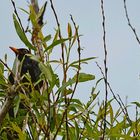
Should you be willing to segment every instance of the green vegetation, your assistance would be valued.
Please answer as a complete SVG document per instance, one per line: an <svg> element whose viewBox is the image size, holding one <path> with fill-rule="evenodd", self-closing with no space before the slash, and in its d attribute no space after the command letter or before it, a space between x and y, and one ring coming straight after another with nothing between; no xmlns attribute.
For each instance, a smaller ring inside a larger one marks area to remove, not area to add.
<svg viewBox="0 0 140 140"><path fill-rule="evenodd" d="M136 105L136 116L134 121L131 120L128 113L127 108L123 103L120 97L114 94L107 80L107 71L103 72L101 67L97 64L104 76L100 79L95 79L95 75L84 72L81 67L82 63L86 64L90 61L94 61L95 57L94 56L87 58L81 58L81 50L79 29L71 15L71 23L67 23L67 37L62 37L60 25L55 9L51 0L50 0L52 9L56 20L57 26L55 30L55 35L48 34L44 36L42 29L45 25L43 22L43 16L48 3L45 3L38 11L32 2L29 6L29 12L21 8L22 11L28 14L32 27L28 27L26 31L24 30L14 2L12 1L14 7L13 20L16 32L23 43L33 54L27 55L32 59L38 62L41 72L38 82L32 83L28 72L23 76L17 78L12 85L7 77L7 73L14 73L14 75L20 73L20 71L15 73L16 64L15 62L12 70L8 67L5 60L1 60L0 67L0 100L2 107L0 114L0 139L6 140L9 137L14 139L27 140L36 140L41 139L54 140L58 137L63 140L99 140L106 139L115 140L124 139L129 140L133 139L137 140L140 139L140 121L137 110L140 105L137 101L132 103ZM77 85L83 82L91 81L92 80L96 80L95 85L92 89L88 102L84 103L79 99L75 99L74 95L77 89ZM105 89L106 95L106 99L100 105L98 102L98 98L99 92L97 88L98 84L104 82L107 88ZM60 48L60 59L55 60L51 58L56 48ZM42 87L37 91L35 87L40 81L44 81ZM12 106L14 109L14 117L11 117L8 112ZM78 59L71 61L72 51L76 54ZM109 100L107 97L108 90L110 90L113 96L113 98ZM114 111L112 104L117 104L118 109ZM62 73L57 73L56 66L61 69ZM26 77L27 81L25 82L22 81L23 77ZM74 73L72 77L68 74L71 72ZM31 37L27 37L27 33L30 33ZM24 106L24 108L20 107L21 102ZM106 63L106 52L105 54L105 61ZM102 22L105 23L104 17ZM104 32L105 30L105 26L103 26ZM26 88L30 86L30 90ZM104 11L103 6L101 11ZM105 63L105 69L107 68ZM105 39L104 42L105 47Z"/></svg>

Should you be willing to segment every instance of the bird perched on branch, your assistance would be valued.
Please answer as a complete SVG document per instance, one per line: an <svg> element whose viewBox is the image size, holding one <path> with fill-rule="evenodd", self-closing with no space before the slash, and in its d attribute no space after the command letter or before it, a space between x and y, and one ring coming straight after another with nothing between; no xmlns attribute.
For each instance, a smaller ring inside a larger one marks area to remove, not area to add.
<svg viewBox="0 0 140 140"><path fill-rule="evenodd" d="M19 48L19 49L12 47L9 48L13 51L14 51L15 55L16 53L16 58L19 60L15 62L18 63L14 65L16 65L16 68L17 72L13 73L16 75L13 75L12 72L9 76L9 80L13 85L15 81L16 76L17 78L17 73L20 78L24 75L24 74L29 73L30 77L31 75L31 79L32 83L34 83L38 81L39 79L39 77L41 73L41 71L38 65L38 62L30 58L31 57L26 54L30 54L30 51L24 48ZM21 62L22 63L21 66L20 70L18 70L18 64L19 66ZM27 82L27 79L23 78L22 82Z"/></svg>
<svg viewBox="0 0 140 140"><path fill-rule="evenodd" d="M9 48L15 53L17 62L16 60L13 67L15 67L13 73L11 71L11 74L9 76L9 81L12 85L14 84L18 84L15 82L19 81L22 87L22 83L28 83L29 81L29 79L23 75L27 74L25 73L28 73L30 77L30 82L31 80L32 84L35 84L40 78L41 71L39 67L39 62L36 61L30 58L29 53L30 55L30 51L24 48L19 48L19 49L12 47ZM11 119L15 117L14 108L14 100L13 103L10 108L8 114ZM27 108L24 103L24 101L21 101L19 105L19 109L21 110L25 110L24 112L26 113L29 112L25 109ZM24 87L26 88L25 92L27 92L26 94L30 96L31 89L31 85L30 84L26 86L23 86L24 89ZM7 133L8 140L9 139L17 138L17 134L15 131L13 134L14 136L10 135L13 133L9 132L9 134ZM35 89L39 91L40 91L40 89L43 84L43 83L41 80L39 83L34 86L34 90ZM23 122L22 121L24 120L21 120L21 121L19 124L19 125L22 129ZM22 93L22 90L20 89L16 92ZM16 114L18 114L17 112ZM24 115L26 115L25 113Z"/></svg>

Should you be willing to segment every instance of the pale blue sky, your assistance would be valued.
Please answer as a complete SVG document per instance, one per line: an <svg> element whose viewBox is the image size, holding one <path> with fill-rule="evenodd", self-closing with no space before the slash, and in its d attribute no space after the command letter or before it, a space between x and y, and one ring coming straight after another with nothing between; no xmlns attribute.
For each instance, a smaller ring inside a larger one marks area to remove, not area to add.
<svg viewBox="0 0 140 140"><path fill-rule="evenodd" d="M139 77L140 71L140 46L137 42L132 32L128 26L127 23L124 12L123 4L123 0L104 0L105 6L106 24L107 38L108 60L108 66L109 70L108 73L109 77L109 81L115 93L120 95L123 99L128 96L129 101L140 101L140 81ZM78 0L54 0L54 4L56 8L61 24L61 27L65 36L66 32L66 27L68 22L71 22L69 14L72 14L76 22L80 26L79 30L80 34L84 34L81 38L81 45L84 49L82 52L82 57L96 56L99 58L95 60L103 67L103 56L102 25L102 21L100 4L100 0L84 0L86 1ZM13 23L12 18L13 7L10 0L4 0L0 6L0 16L1 20L0 25L0 36L1 44L0 58L4 58L3 57L6 52L8 56L9 65L12 66L13 60L15 56L8 47L11 46L24 47L23 43L20 40L16 34ZM139 10L140 0L127 0L127 2L130 18L133 24L138 32L140 37L140 14ZM54 17L50 8L50 3L48 3L47 10L45 14L45 18L48 23L45 29L44 33L54 33L55 21ZM94 82L89 82L86 84L82 84L79 89L80 95L78 92L77 97L82 97L82 100L87 101L89 97L89 93L92 85L94 85ZM100 72L97 67L93 61L83 67L83 72L91 73L96 75L96 80L101 77ZM15 0L18 7L27 8L27 4L26 0ZM26 21L27 17L20 11L24 25L26 25ZM104 92L101 92L99 96L104 97ZM44 3L44 0L39 0L39 3Z"/></svg>

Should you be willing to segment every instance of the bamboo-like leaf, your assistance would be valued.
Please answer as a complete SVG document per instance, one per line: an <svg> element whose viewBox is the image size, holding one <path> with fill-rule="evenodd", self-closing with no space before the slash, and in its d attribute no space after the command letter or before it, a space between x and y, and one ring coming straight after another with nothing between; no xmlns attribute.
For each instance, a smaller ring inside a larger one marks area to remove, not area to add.
<svg viewBox="0 0 140 140"><path fill-rule="evenodd" d="M140 108L140 103L138 102L132 102L132 104L134 104L138 107Z"/></svg>
<svg viewBox="0 0 140 140"><path fill-rule="evenodd" d="M37 16L32 5L29 6L30 12L30 17L29 15L32 25L34 26L32 27L37 27L38 24L36 18Z"/></svg>
<svg viewBox="0 0 140 140"><path fill-rule="evenodd" d="M90 58L85 58L80 60L80 63L86 62L93 59L98 58L96 57L88 57ZM73 67L75 64L79 63L79 60L73 62L68 66L71 67L69 66Z"/></svg>
<svg viewBox="0 0 140 140"><path fill-rule="evenodd" d="M51 71L49 67L49 65L44 65L43 63L39 63L39 66L42 72L49 81L52 81L53 79L53 77Z"/></svg>
<svg viewBox="0 0 140 140"><path fill-rule="evenodd" d="M78 82L83 82L90 81L95 79L95 76L90 74L83 73L79 73L78 80ZM64 90L65 88L69 86L74 84L77 80L77 73L73 78L68 80L69 81L65 83L61 86L63 87L60 87L56 93L57 93Z"/></svg>
<svg viewBox="0 0 140 140"><path fill-rule="evenodd" d="M68 40L70 39L68 38L64 39L62 39L54 41L52 44L45 49L45 52L53 48L58 45L63 43Z"/></svg>
<svg viewBox="0 0 140 140"><path fill-rule="evenodd" d="M68 36L69 38L72 37L72 29L70 23L68 23L67 32L68 32ZM70 38L70 40L71 40L71 39Z"/></svg>
<svg viewBox="0 0 140 140"><path fill-rule="evenodd" d="M20 101L20 97L18 96L16 96L16 99L14 101L15 104L14 113L15 118L17 114L18 113Z"/></svg>
<svg viewBox="0 0 140 140"><path fill-rule="evenodd" d="M29 15L29 12L24 9L19 7L19 9Z"/></svg>
<svg viewBox="0 0 140 140"><path fill-rule="evenodd" d="M74 37L72 41L72 47L75 42L77 37L77 31L79 27L77 27L75 31Z"/></svg>
<svg viewBox="0 0 140 140"><path fill-rule="evenodd" d="M15 132L16 131L17 132L20 140L26 140L26 138L25 133L20 129L21 128L16 125L17 124L12 123L12 126Z"/></svg>
<svg viewBox="0 0 140 140"><path fill-rule="evenodd" d="M0 74L3 74L4 72L4 66L1 62L0 64Z"/></svg>
<svg viewBox="0 0 140 140"><path fill-rule="evenodd" d="M47 4L47 0L45 3L41 8L38 14L37 13L37 18L38 22L44 23L43 22L43 18L46 8Z"/></svg>
<svg viewBox="0 0 140 140"><path fill-rule="evenodd" d="M59 32L60 29L57 29L55 34L54 37L53 42L57 40L58 40Z"/></svg>
<svg viewBox="0 0 140 140"><path fill-rule="evenodd" d="M50 40L51 39L51 35L46 36L43 40L43 42L46 42Z"/></svg>
<svg viewBox="0 0 140 140"><path fill-rule="evenodd" d="M75 121L75 135L77 140L79 139L80 130L79 129L78 123Z"/></svg>
<svg viewBox="0 0 140 140"><path fill-rule="evenodd" d="M79 73L78 80L78 82L84 82L92 80L96 79L95 78L95 76L90 74L83 73ZM73 78L73 79L75 83L77 79L77 75L76 74Z"/></svg>
<svg viewBox="0 0 140 140"><path fill-rule="evenodd" d="M34 48L32 45L28 40L26 36L19 23L17 20L15 15L13 13L13 19L16 31L19 37L26 46L31 49L35 50L35 46Z"/></svg>

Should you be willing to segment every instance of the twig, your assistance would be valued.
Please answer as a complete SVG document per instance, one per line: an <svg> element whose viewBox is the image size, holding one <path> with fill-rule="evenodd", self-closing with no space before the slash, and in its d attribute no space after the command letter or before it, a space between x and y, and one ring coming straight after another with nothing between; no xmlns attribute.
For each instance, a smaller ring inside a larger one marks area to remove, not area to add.
<svg viewBox="0 0 140 140"><path fill-rule="evenodd" d="M66 90L64 90L65 100L65 110L62 117L60 124L58 127L53 139L55 139L64 120L65 117L66 120L66 131L67 139L69 140L69 137L68 124L67 112L68 104L67 99ZM63 67L63 71L64 77L63 82L65 83L67 79L67 74L65 64L64 49L64 43L61 43L61 47L62 53L61 52ZM58 27L59 33L59 38L62 39L61 31L60 26L60 25L57 14L54 7L52 0L50 0L52 10L54 14L56 22Z"/></svg>
<svg viewBox="0 0 140 140"><path fill-rule="evenodd" d="M106 34L105 21L105 17L104 6L104 2L105 1L101 0L101 4L102 18L102 23L103 33L103 37L104 51L104 63L105 73L104 71L105 75L104 81L105 83L105 107L104 122L103 137L104 140L106 128L106 119L107 107L108 93L108 85L107 87L108 83L108 79L107 72L108 71L107 64L107 54L106 39Z"/></svg>
<svg viewBox="0 0 140 140"><path fill-rule="evenodd" d="M112 88L111 87L110 83L109 82L107 83L110 90L113 96L113 97L117 102L121 108L123 113L124 113L125 116L127 116L127 121L131 124L132 124L131 120L127 112L124 111L126 111L125 107L117 98ZM99 68L103 77L104 79L105 77L102 69L96 61L97 68L98 67Z"/></svg>
<svg viewBox="0 0 140 140"><path fill-rule="evenodd" d="M1 126L4 119L12 104L13 100L16 95L14 88L15 90L15 86L14 85L8 93L8 95L5 102L4 103L0 111L0 126Z"/></svg>
<svg viewBox="0 0 140 140"><path fill-rule="evenodd" d="M130 125L132 125L132 122L129 116L127 109L122 100L120 96L120 95L117 94L118 97L125 111L127 119Z"/></svg>
<svg viewBox="0 0 140 140"><path fill-rule="evenodd" d="M81 49L80 40L78 32L78 27L77 29L76 24L72 16L73 15L69 15L71 16L71 19L75 28L76 32L77 39L78 45L78 50L77 48L78 56L78 68L76 78L76 82L74 87L73 92L70 99L71 101L73 97L77 87L79 76L80 69L81 65L80 61L81 59Z"/></svg>
<svg viewBox="0 0 140 140"><path fill-rule="evenodd" d="M73 97L77 87L79 75L80 67L81 62L80 64L81 56L81 51L80 53L81 49L80 40L77 27L76 28L76 23L75 23L73 18L71 14L70 17L71 15L71 19L74 25L76 31L78 46L78 50L77 48L78 54L78 58L79 62L78 63L78 69L76 77L76 80L72 94L68 103L67 104L67 108L69 106ZM66 110L63 114L63 116L61 120L61 122L54 137L54 139L55 139L60 128L63 122L64 117L66 114Z"/></svg>
<svg viewBox="0 0 140 140"><path fill-rule="evenodd" d="M132 25L130 21L130 19L128 13L127 7L126 4L126 0L123 0L124 4L124 8L126 17L128 24L129 28L130 27L134 34L136 39L140 46L140 40L137 33L135 29Z"/></svg>
<svg viewBox="0 0 140 140"><path fill-rule="evenodd" d="M11 1L14 8L14 11L19 21L21 27L24 33L24 28L23 28L21 20L16 9L15 2L12 0Z"/></svg>
<svg viewBox="0 0 140 140"><path fill-rule="evenodd" d="M62 39L61 30L60 29L60 25L57 14L54 8L54 6L52 0L50 0L51 6L52 9L55 17L56 22L58 27L59 33L59 38ZM65 71L66 71L65 68L65 64L64 51L64 43L61 43L62 55L61 53L63 63L63 67L64 79L66 83L66 76L67 78Z"/></svg>
<svg viewBox="0 0 140 140"><path fill-rule="evenodd" d="M4 104L1 109L0 112L0 127L6 115L10 108L13 101L13 99L8 97L4 103Z"/></svg>

